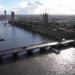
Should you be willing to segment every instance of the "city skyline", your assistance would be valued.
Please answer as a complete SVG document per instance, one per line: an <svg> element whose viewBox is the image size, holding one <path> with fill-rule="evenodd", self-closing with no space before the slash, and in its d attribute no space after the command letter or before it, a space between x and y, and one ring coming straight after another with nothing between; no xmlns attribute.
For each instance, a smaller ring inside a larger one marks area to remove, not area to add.
<svg viewBox="0 0 75 75"><path fill-rule="evenodd" d="M62 14L67 15L75 15L75 1L73 0L42 0L44 1L40 0L13 0L15 1L9 0L0 0L0 14L4 14L4 10L7 10L7 12L9 15L11 11L13 11L17 14L41 14L45 12L47 12L49 14L53 14L56 15L54 14L60 15L64 15Z"/></svg>

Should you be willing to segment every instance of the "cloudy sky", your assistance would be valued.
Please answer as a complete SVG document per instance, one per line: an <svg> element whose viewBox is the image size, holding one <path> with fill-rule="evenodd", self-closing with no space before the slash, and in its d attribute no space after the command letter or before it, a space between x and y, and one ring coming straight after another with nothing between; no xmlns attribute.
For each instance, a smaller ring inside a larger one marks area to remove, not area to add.
<svg viewBox="0 0 75 75"><path fill-rule="evenodd" d="M70 14L74 14L75 16L75 0L0 0L0 14L2 14L5 9L6 9L9 14L11 11L15 11L16 14L42 14L43 12L47 12L49 14L65 14L69 15Z"/></svg>

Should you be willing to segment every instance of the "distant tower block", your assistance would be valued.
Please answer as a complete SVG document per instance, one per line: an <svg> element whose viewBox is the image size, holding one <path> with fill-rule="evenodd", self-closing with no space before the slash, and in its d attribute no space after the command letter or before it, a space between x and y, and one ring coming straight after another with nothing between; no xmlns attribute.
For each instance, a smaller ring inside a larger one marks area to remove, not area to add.
<svg viewBox="0 0 75 75"><path fill-rule="evenodd" d="M43 13L43 25L47 27L48 25L48 16L46 12L44 15Z"/></svg>
<svg viewBox="0 0 75 75"><path fill-rule="evenodd" d="M11 20L14 20L15 16L14 12L11 12Z"/></svg>
<svg viewBox="0 0 75 75"><path fill-rule="evenodd" d="M4 14L6 17L6 11L5 9Z"/></svg>
<svg viewBox="0 0 75 75"><path fill-rule="evenodd" d="M5 9L4 14L6 20L7 18L7 14Z"/></svg>

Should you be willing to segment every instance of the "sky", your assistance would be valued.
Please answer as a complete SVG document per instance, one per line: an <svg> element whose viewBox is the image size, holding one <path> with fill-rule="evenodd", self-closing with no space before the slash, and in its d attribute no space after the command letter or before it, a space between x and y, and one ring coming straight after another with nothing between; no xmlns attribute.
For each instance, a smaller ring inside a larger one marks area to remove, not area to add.
<svg viewBox="0 0 75 75"><path fill-rule="evenodd" d="M50 14L54 14L57 15L55 14L60 15L64 15L62 14L66 15L64 14L69 15L75 15L75 0L0 0L0 14L3 14L5 9L6 11L7 9L7 13L11 13L9 12L13 11L17 14L42 14L46 12L46 13Z"/></svg>

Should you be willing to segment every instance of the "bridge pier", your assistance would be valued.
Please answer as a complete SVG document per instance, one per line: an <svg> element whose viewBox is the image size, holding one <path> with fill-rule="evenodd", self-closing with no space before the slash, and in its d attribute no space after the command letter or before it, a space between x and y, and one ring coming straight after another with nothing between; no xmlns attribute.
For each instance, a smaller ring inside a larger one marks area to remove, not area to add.
<svg viewBox="0 0 75 75"><path fill-rule="evenodd" d="M33 49L27 51L27 55L33 55Z"/></svg>
<svg viewBox="0 0 75 75"><path fill-rule="evenodd" d="M13 54L9 54L1 56L1 58L2 62L6 63L12 60L13 58Z"/></svg>
<svg viewBox="0 0 75 75"><path fill-rule="evenodd" d="M50 52L55 52L53 53L59 54L60 52L59 48L58 48L54 46L53 48L53 45L50 49Z"/></svg>
<svg viewBox="0 0 75 75"><path fill-rule="evenodd" d="M18 53L13 53L13 57L14 59L18 58Z"/></svg>
<svg viewBox="0 0 75 75"><path fill-rule="evenodd" d="M68 44L71 45L69 46L75 47L75 41Z"/></svg>
<svg viewBox="0 0 75 75"><path fill-rule="evenodd" d="M39 54L40 50L39 48L35 49L34 48L33 53L34 55Z"/></svg>
<svg viewBox="0 0 75 75"><path fill-rule="evenodd" d="M25 55L27 54L27 51L23 51L23 52L18 53L18 58L22 58L26 56Z"/></svg>
<svg viewBox="0 0 75 75"><path fill-rule="evenodd" d="M46 47L42 47L41 49L40 47L40 53L46 52Z"/></svg>

